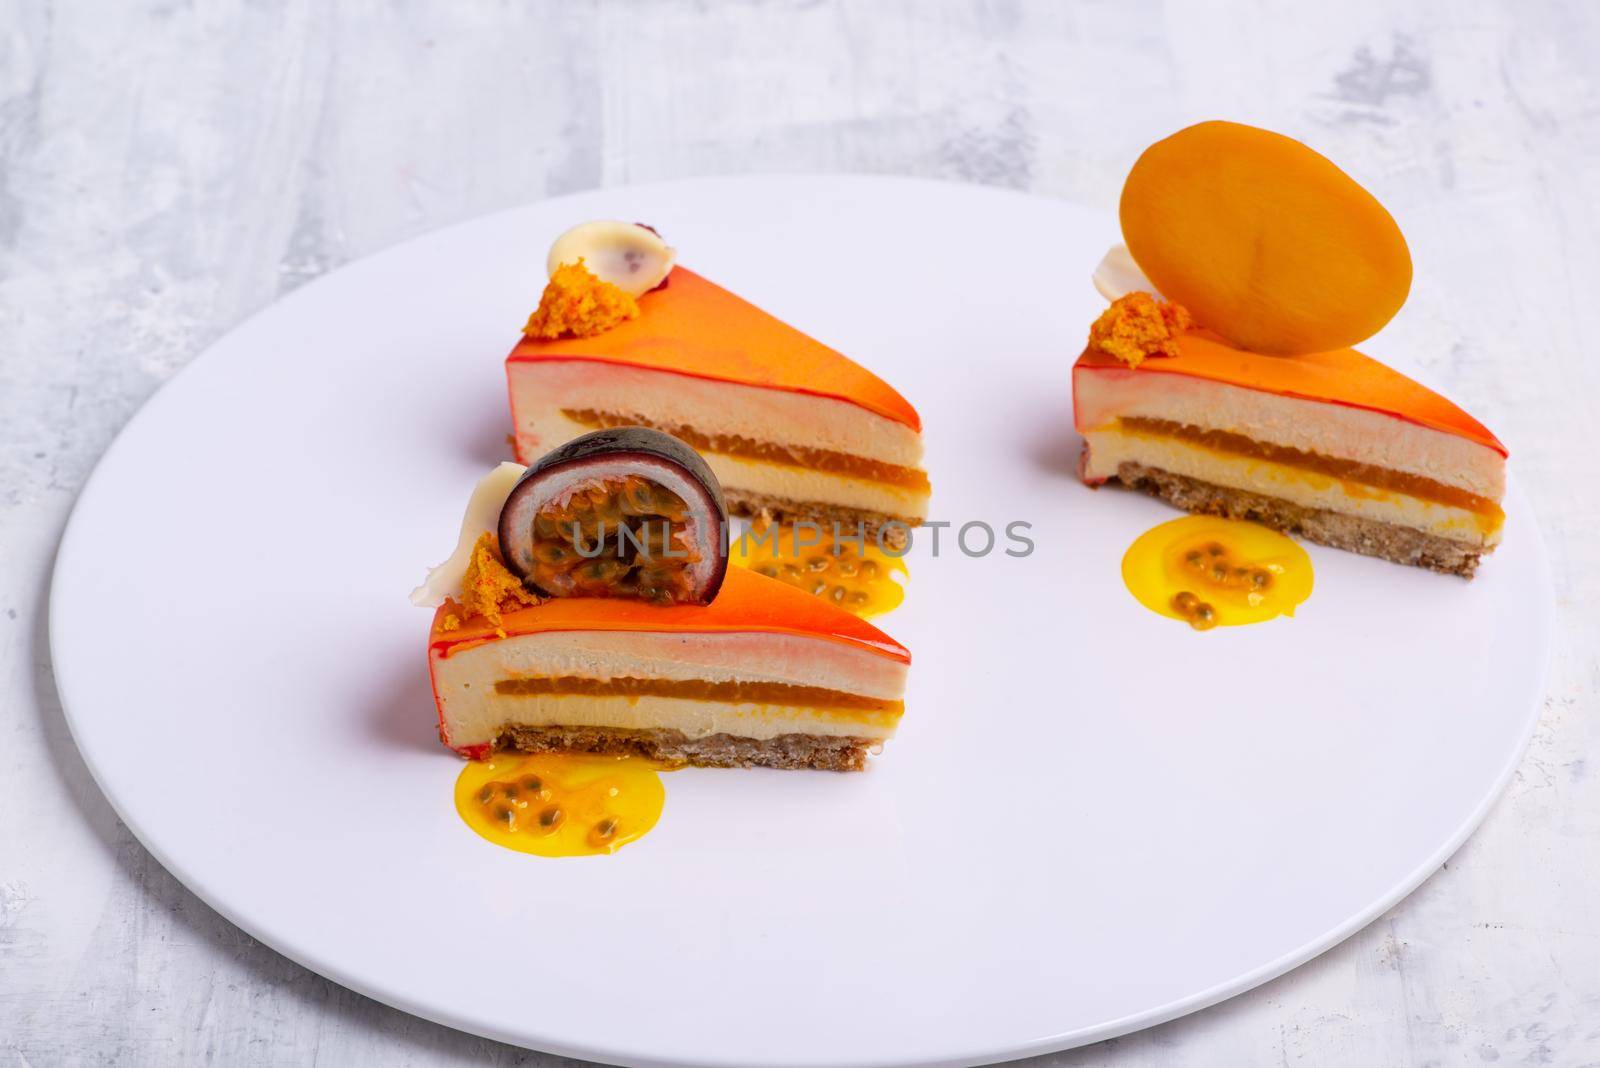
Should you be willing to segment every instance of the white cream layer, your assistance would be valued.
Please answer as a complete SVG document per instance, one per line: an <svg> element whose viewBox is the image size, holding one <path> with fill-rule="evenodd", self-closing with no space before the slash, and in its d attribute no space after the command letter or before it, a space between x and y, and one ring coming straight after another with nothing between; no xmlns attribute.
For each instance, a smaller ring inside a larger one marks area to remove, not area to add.
<svg viewBox="0 0 1600 1068"><path fill-rule="evenodd" d="M517 434L538 437L535 422L550 410L571 409L637 415L664 426L688 426L708 435L732 435L757 441L835 451L902 467L919 467L923 453L921 434L909 427L845 401L779 389L770 389L589 360L539 360L507 364ZM562 442L540 439L533 442L539 455Z"/></svg>
<svg viewBox="0 0 1600 1068"><path fill-rule="evenodd" d="M751 703L733 703L670 697L616 697L500 694L494 684L515 678L562 677L767 682L816 687L889 701L903 698L907 665L842 643L790 635L573 631L515 636L432 658L435 687L448 744L463 747L492 743L507 725L610 727L632 729L672 728L694 739L721 732L763 740L787 733L812 733L881 739L893 735L894 724L873 713Z"/></svg>
<svg viewBox="0 0 1600 1068"><path fill-rule="evenodd" d="M1089 482L1115 477L1120 464L1131 462L1225 487L1279 498L1303 507L1332 511L1406 527L1454 540L1492 548L1500 539L1500 529L1485 530L1485 521L1471 511L1388 490L1354 486L1335 477L1271 461L1235 456L1171 437L1113 429L1085 432L1086 450L1083 476Z"/></svg>
<svg viewBox="0 0 1600 1068"><path fill-rule="evenodd" d="M765 741L788 733L887 740L895 731L879 719L849 718L844 714L814 709L750 703L709 702L691 699L652 696L618 697L537 695L519 696L496 695L490 706L497 716L492 730L470 736L450 728L449 736L452 747L491 743L503 727L582 727L643 730L677 729L691 742L717 733Z"/></svg>
<svg viewBox="0 0 1600 1068"><path fill-rule="evenodd" d="M806 468L705 451L701 453L726 492L764 495L800 502L811 502L878 513L918 522L926 517L929 495L924 491ZM594 429L565 417L560 406L517 409L518 452L525 457L535 457L562 443ZM649 410L632 413L653 422L666 420ZM703 422L690 425L707 433Z"/></svg>

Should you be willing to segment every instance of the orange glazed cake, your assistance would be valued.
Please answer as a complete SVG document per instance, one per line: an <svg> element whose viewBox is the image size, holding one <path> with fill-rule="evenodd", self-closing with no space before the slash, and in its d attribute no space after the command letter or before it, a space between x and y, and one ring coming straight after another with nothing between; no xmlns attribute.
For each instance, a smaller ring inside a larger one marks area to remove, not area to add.
<svg viewBox="0 0 1600 1068"><path fill-rule="evenodd" d="M1393 220L1369 194L1325 159L1296 141L1254 128L1218 122L1191 127L1152 147L1136 164L1123 191L1122 222L1127 248L1115 247L1095 274L1097 289L1114 302L1095 324L1072 373L1075 424L1084 441L1081 475L1092 486L1115 480L1191 511L1251 520L1327 545L1443 572L1469 575L1501 539L1507 449L1481 423L1444 397L1350 346L1383 325L1402 304L1412 279L1409 254Z"/></svg>
<svg viewBox="0 0 1600 1068"><path fill-rule="evenodd" d="M744 567L728 567L729 533L722 491L711 469L686 444L652 428L630 427L593 431L560 445L528 467L505 462L479 480L466 507L454 552L412 593L413 604L434 608L427 656L442 742L468 758L480 759L499 749L641 755L679 764L856 770L894 732L902 713L910 653L882 631L832 602Z"/></svg>
<svg viewBox="0 0 1600 1068"><path fill-rule="evenodd" d="M1441 396L1351 348L1290 359L1245 352L1204 334L1188 333L1178 339L1176 356L1145 360L1134 369L1096 350L1082 354L1073 372L1075 423L1084 440L1082 478L1094 485L1114 479L1192 511L1252 519L1327 545L1448 572L1468 574L1500 540L1506 449L1481 424Z"/></svg>
<svg viewBox="0 0 1600 1068"><path fill-rule="evenodd" d="M864 526L870 532L918 525L926 518L930 487L922 462L921 422L915 409L892 387L855 362L672 260L673 253L646 226L593 222L575 228L556 242L549 259L553 286L580 262L604 284L626 290L633 306L585 305L584 313L602 320L598 329L549 325L550 316L537 313L506 362L517 456L526 459L596 428L634 424L663 430L695 447L715 471L732 513ZM610 254L619 245L628 248L628 258Z"/></svg>
<svg viewBox="0 0 1600 1068"><path fill-rule="evenodd" d="M659 606L621 598L563 598L505 612L496 624L480 616L460 621L451 602L438 608L430 637L429 662L442 740L464 756L477 759L503 748L635 754L694 765L857 770L893 733L902 713L909 653L870 623L790 586L742 568L731 568L712 604Z"/></svg>

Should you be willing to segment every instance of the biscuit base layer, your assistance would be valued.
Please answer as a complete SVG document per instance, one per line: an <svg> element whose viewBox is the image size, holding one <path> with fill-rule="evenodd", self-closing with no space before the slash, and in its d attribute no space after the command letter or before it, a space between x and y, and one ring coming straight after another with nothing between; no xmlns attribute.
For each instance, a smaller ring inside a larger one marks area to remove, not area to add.
<svg viewBox="0 0 1600 1068"><path fill-rule="evenodd" d="M725 500L730 514L751 518L766 517L775 523L808 521L817 523L823 532L832 535L832 524L837 523L841 534L854 537L859 525L869 545L874 544L882 531L882 547L898 551L908 547L910 539L909 528L920 525L920 520L832 505L822 505L767 495L723 488Z"/></svg>
<svg viewBox="0 0 1600 1068"><path fill-rule="evenodd" d="M1285 533L1298 535L1317 543L1407 565L1470 578L1485 551L1482 546L1444 538L1401 526L1324 510L1306 508L1282 499L1226 487L1134 463L1122 463L1115 478L1130 488L1146 492L1190 512L1253 521Z"/></svg>
<svg viewBox="0 0 1600 1068"><path fill-rule="evenodd" d="M639 729L514 725L503 729L496 748L531 752L575 752L641 756L674 764L729 768L748 767L842 771L863 771L869 753L882 743L872 739L794 733L763 740L720 733L691 740L675 729Z"/></svg>

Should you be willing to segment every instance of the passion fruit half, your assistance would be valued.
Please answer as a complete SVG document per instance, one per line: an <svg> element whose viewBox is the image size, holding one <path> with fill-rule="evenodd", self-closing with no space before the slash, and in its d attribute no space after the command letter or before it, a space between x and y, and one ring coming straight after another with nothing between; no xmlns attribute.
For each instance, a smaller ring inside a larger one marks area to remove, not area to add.
<svg viewBox="0 0 1600 1068"><path fill-rule="evenodd" d="M707 604L716 596L725 576L728 554L727 512L719 482L701 456L681 440L654 429L632 426L594 431L560 446L531 466L509 493L499 517L498 539L506 567L536 593L550 597L624 597L666 604Z"/></svg>

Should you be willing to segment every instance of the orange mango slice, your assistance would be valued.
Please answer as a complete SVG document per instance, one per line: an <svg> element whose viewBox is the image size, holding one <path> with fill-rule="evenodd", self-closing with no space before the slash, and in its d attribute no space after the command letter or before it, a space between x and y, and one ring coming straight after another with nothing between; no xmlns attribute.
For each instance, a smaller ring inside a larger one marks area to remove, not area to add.
<svg viewBox="0 0 1600 1068"><path fill-rule="evenodd" d="M1326 158L1292 138L1246 125L1214 120L1186 128L1148 148L1133 166L1123 190L1119 214L1124 240L1137 264L1163 296L1187 308L1199 323L1249 351L1277 355L1323 352L1360 343L1381 329L1402 306L1411 286L1412 268L1408 247L1394 219L1372 195Z"/></svg>

